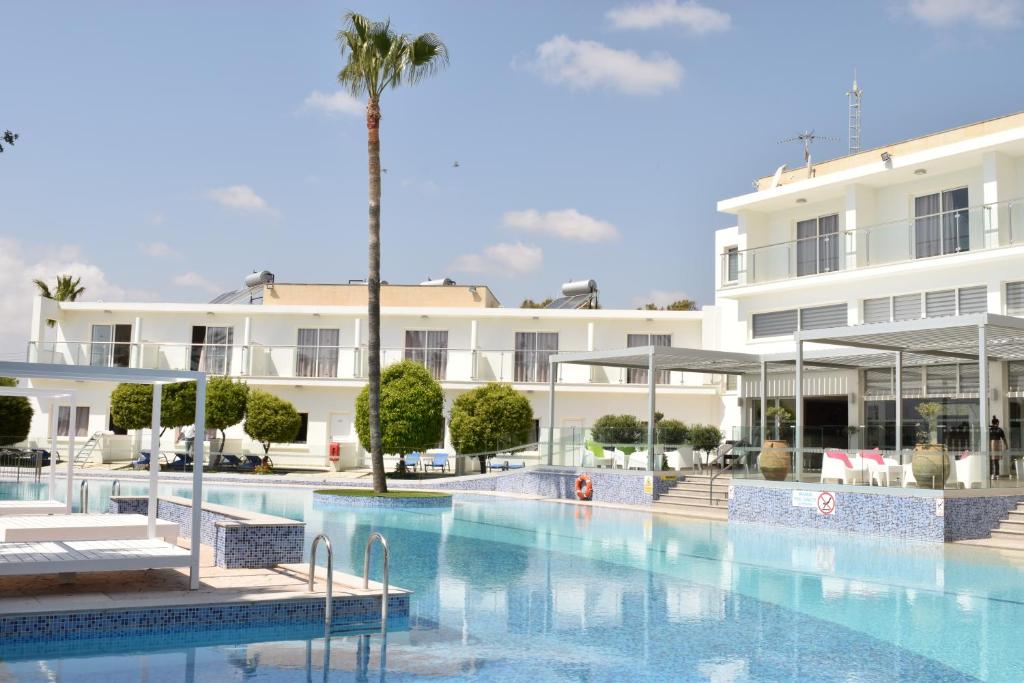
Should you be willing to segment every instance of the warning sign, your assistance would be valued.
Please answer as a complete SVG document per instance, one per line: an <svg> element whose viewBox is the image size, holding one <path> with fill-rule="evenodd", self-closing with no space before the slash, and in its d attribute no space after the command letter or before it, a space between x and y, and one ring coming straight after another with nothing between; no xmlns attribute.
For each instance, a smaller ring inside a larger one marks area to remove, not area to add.
<svg viewBox="0 0 1024 683"><path fill-rule="evenodd" d="M817 504L817 496L815 491L811 490L792 490L792 505L795 507L816 508Z"/></svg>
<svg viewBox="0 0 1024 683"><path fill-rule="evenodd" d="M823 515L828 516L835 514L837 505L836 504L836 498L834 493L825 491L818 494L817 501L816 503L818 512Z"/></svg>
<svg viewBox="0 0 1024 683"><path fill-rule="evenodd" d="M653 494L654 488L654 479L652 475L645 475L643 485L643 490L644 494Z"/></svg>
<svg viewBox="0 0 1024 683"><path fill-rule="evenodd" d="M938 517L944 517L944 498L938 498L935 502L935 515Z"/></svg>

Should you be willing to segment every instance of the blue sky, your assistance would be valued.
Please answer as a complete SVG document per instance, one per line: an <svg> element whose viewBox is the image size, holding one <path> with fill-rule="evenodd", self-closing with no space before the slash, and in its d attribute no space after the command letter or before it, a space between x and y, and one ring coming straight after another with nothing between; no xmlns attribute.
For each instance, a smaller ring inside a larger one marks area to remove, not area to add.
<svg viewBox="0 0 1024 683"><path fill-rule="evenodd" d="M334 78L341 63L334 37L346 8L384 18L404 32L436 31L449 45L452 60L446 72L413 88L388 92L382 103L383 211L383 276L392 282L417 282L430 276L490 285L505 305L555 294L561 281L595 277L607 307L686 296L713 303L713 231L732 222L715 211L715 200L749 191L751 180L785 162L800 163L801 148L776 142L808 127L843 140L816 146L817 159L842 154L846 147L846 90L856 67L864 91L864 146L870 146L1024 109L1020 0L894 0L859 3L613 0L606 2L201 2L8 3L0 27L0 127L17 130L22 138L0 156L0 313L8 323L0 337L0 351L20 350L27 331L27 279L74 268L94 298L204 301L218 290L233 288L253 269L271 269L280 281L339 282L366 274L366 129L358 106L339 93Z"/></svg>

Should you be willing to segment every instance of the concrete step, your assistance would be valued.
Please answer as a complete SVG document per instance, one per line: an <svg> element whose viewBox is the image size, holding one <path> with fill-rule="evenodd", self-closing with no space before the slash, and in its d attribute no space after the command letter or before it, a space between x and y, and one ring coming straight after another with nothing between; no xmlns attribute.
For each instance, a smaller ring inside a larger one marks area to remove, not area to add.
<svg viewBox="0 0 1024 683"><path fill-rule="evenodd" d="M706 498L702 500L692 499L684 499L660 497L654 504L662 504L675 507L699 507L715 509L728 509L728 501L715 501L709 502Z"/></svg>
<svg viewBox="0 0 1024 683"><path fill-rule="evenodd" d="M669 489L671 491L703 492L706 494L709 490L709 485L706 483L681 483ZM726 492L728 489L728 485L721 485L717 482L715 482L714 487L715 492L721 491Z"/></svg>
<svg viewBox="0 0 1024 683"><path fill-rule="evenodd" d="M1019 543L1024 547L1024 530L1009 530L1001 528L997 528L992 531L991 536L991 540L1007 541L1011 541Z"/></svg>
<svg viewBox="0 0 1024 683"><path fill-rule="evenodd" d="M1003 520L997 528L999 530L1021 533L1024 533L1024 518L1015 519L1011 517L1010 519Z"/></svg>
<svg viewBox="0 0 1024 683"><path fill-rule="evenodd" d="M672 490L659 496L659 500L697 501L706 503L709 499L714 501L727 502L728 496L726 491L720 491L716 490L710 497L707 489L695 491L682 491Z"/></svg>
<svg viewBox="0 0 1024 683"><path fill-rule="evenodd" d="M1000 550L1010 550L1024 553L1024 539L1020 539L1016 537L1000 537L993 535L993 538L981 539L974 539L955 542L956 545L966 545L982 547Z"/></svg>
<svg viewBox="0 0 1024 683"><path fill-rule="evenodd" d="M713 507L694 505L689 505L666 503L660 500L652 506L652 512L665 514L720 521L727 521L728 517L728 512L726 507Z"/></svg>
<svg viewBox="0 0 1024 683"><path fill-rule="evenodd" d="M1009 520L1013 521L1017 521L1024 522L1024 506L1019 505L1016 509L1009 512Z"/></svg>

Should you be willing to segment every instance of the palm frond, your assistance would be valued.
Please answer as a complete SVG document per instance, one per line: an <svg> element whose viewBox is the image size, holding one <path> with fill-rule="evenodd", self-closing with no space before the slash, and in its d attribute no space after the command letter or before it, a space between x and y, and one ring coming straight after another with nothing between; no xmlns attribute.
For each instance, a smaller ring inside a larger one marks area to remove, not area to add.
<svg viewBox="0 0 1024 683"><path fill-rule="evenodd" d="M33 279L33 282L37 288L41 296L45 298L53 298L52 294L48 286L45 282L40 279Z"/></svg>
<svg viewBox="0 0 1024 683"><path fill-rule="evenodd" d="M407 80L411 83L415 83L424 78L434 75L449 64L449 53L446 45L435 33L425 33L418 36L409 43L408 50Z"/></svg>

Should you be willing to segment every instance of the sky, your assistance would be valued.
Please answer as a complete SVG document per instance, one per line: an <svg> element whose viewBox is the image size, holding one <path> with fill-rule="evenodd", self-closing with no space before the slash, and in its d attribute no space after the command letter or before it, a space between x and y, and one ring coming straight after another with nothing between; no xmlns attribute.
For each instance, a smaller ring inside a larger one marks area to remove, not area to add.
<svg viewBox="0 0 1024 683"><path fill-rule="evenodd" d="M871 147L1024 109L1024 0L872 0L836 2L650 0L485 2L402 0L330 2L26 2L5 2L0 31L0 124L21 136L0 158L0 355L19 357L28 338L33 277L79 274L89 300L200 302L239 286L247 273L268 268L280 282L340 282L365 277L367 209L366 133L362 101L342 92L335 79L342 62L335 36L348 9L390 21L402 33L436 32L450 48L450 66L431 79L385 93L382 102L382 278L396 284L448 276L464 284L488 284L505 306L556 295L562 282L593 277L605 307L632 307L686 297L713 304L714 230L736 223L714 209L717 200L751 191L751 181L783 164L800 165L802 148L778 142L808 128L839 139L814 145L818 160L846 153L847 91L855 69L863 91L863 147Z"/></svg>

